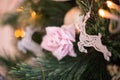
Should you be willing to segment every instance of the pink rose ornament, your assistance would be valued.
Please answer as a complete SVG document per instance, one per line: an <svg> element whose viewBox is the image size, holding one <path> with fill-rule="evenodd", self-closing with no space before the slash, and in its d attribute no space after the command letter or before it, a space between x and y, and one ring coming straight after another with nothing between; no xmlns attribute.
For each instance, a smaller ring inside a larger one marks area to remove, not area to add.
<svg viewBox="0 0 120 80"><path fill-rule="evenodd" d="M60 28L61 27L53 27L55 26L51 27L46 27L46 34L43 38L43 40L41 44L41 47L47 50L52 52L53 56L54 56L59 60L63 59L64 57L68 55L74 57L76 57L76 55L73 48L73 43L71 43L75 41L75 32L74 25L64 25Z"/></svg>

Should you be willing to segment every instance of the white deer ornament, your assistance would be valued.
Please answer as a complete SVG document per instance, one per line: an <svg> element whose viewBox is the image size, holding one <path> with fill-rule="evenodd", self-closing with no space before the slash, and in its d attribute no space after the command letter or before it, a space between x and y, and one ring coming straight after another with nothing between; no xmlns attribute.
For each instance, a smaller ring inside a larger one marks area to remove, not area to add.
<svg viewBox="0 0 120 80"><path fill-rule="evenodd" d="M42 50L39 44L38 44L32 40L32 37L33 33L37 30L35 29L34 29L30 26L29 25L26 29L26 31L25 36L22 40L18 41L18 49L23 52L26 53L27 51L28 50L33 52L36 56L40 56L42 52Z"/></svg>
<svg viewBox="0 0 120 80"><path fill-rule="evenodd" d="M103 53L105 59L108 61L110 60L111 52L109 51L108 50L106 46L102 44L101 39L101 34L100 33L97 35L88 35L86 32L85 28L86 24L86 21L89 19L90 15L90 10L85 16L83 21L81 21L78 23L74 25L78 28L79 28L80 32L79 40L80 40L78 43L78 47L81 53L82 52L87 53L87 49L83 48L86 47L93 47L98 51Z"/></svg>

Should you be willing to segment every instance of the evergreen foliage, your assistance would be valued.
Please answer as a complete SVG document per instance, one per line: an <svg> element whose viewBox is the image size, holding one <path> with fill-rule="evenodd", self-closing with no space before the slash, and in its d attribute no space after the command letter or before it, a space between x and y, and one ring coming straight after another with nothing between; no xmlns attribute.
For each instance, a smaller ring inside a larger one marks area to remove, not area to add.
<svg viewBox="0 0 120 80"><path fill-rule="evenodd" d="M87 21L86 28L88 34L95 34L93 35L100 33L102 34L102 43L107 46L107 48L111 51L112 55L110 63L106 61L103 56L102 53L96 51L92 48L87 48L89 53L87 54L86 54L79 52L77 45L79 35L76 35L76 41L74 44L74 49L77 54L77 56L76 58L68 57L68 56L63 59L60 61L59 61L50 54L49 52L45 51L43 56L36 59L39 65L38 67L34 67L29 65L24 64L20 64L13 68L12 67L11 74L13 74L16 78L16 80L110 80L111 78L107 70L107 64L116 62L120 60L120 53L119 48L120 50L120 45L119 41L120 39L120 35L118 34L114 35L110 34L108 30L109 21L110 20L101 18L98 14L98 10L99 8L103 8L108 9L106 6L106 4L104 4L106 0L95 0L97 1L91 0L76 0L77 5L81 8L84 14L88 11L91 4L92 2L91 12L91 16L89 20ZM72 0L74 1L58 2L57 2L49 0L39 0L41 1L37 4L39 5L32 5L32 9L36 11L42 15L42 17L36 20L38 21L37 24L42 25L43 29L44 28L47 26L59 26L63 24L63 19L65 14L70 8L74 6L74 5L71 3L76 1Z"/></svg>
<svg viewBox="0 0 120 80"><path fill-rule="evenodd" d="M25 8L21 14L20 12L20 20L19 24L20 23L24 20L24 21L27 20L29 21L25 24L27 24L27 23L32 25L34 26L43 27L43 28L47 26L55 26L53 25L59 26L63 24L63 22L64 16L69 9L74 6L74 3L71 3L74 1L62 2L58 2L50 0L37 0L37 3L34 2L34 0L28 0L30 1L25 1L23 5L22 4L23 8ZM31 11L29 10L32 10L36 12L37 16L37 19L36 17L35 21L28 20L30 19Z"/></svg>

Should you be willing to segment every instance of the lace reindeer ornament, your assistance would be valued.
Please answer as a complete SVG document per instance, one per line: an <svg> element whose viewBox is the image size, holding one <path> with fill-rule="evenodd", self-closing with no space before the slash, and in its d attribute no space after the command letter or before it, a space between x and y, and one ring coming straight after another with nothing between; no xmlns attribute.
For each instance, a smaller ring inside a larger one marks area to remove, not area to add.
<svg viewBox="0 0 120 80"><path fill-rule="evenodd" d="M83 47L93 47L98 51L103 53L104 57L107 61L109 61L111 54L110 50L109 52L106 46L102 44L101 39L101 34L100 33L97 35L89 35L87 34L85 28L87 19L88 20L90 16L90 10L85 16L83 20L76 24L75 25L78 29L79 27L80 33L79 39L80 41L79 40L78 45L80 52L89 53L86 51L88 50Z"/></svg>
<svg viewBox="0 0 120 80"><path fill-rule="evenodd" d="M29 25L26 29L26 33L24 38L22 40L18 41L18 49L23 52L26 53L27 51L28 50L32 52L37 56L40 56L42 52L40 45L35 42L32 40L32 37L33 33L37 30L34 29L30 26Z"/></svg>

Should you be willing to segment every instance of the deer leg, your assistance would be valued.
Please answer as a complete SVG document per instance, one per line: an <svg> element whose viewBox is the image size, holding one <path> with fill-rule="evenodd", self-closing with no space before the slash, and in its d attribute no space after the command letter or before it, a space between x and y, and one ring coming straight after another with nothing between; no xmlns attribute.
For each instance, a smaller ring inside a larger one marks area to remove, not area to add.
<svg viewBox="0 0 120 80"><path fill-rule="evenodd" d="M87 50L84 48L84 44L83 44L80 42L78 42L78 47L81 52L87 53Z"/></svg>
<svg viewBox="0 0 120 80"><path fill-rule="evenodd" d="M27 52L23 44L25 43L19 42L18 41L18 46L17 44L18 49L24 53L26 53Z"/></svg>
<svg viewBox="0 0 120 80"><path fill-rule="evenodd" d="M101 46L97 47L99 46L94 46L95 49L100 52L105 53L106 53L107 56L111 56L111 52L109 51L108 51L107 47L101 44Z"/></svg>
<svg viewBox="0 0 120 80"><path fill-rule="evenodd" d="M98 51L103 53L104 57L108 62L110 58L109 57L111 56L111 52L109 51L108 51L107 47L101 44L99 47L99 45L95 45L94 48Z"/></svg>
<svg viewBox="0 0 120 80"><path fill-rule="evenodd" d="M108 61L110 60L110 57L105 53L103 53L105 59Z"/></svg>

